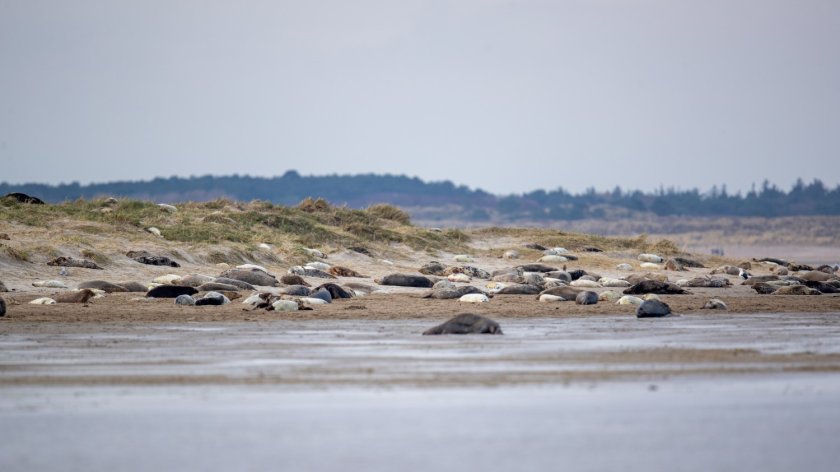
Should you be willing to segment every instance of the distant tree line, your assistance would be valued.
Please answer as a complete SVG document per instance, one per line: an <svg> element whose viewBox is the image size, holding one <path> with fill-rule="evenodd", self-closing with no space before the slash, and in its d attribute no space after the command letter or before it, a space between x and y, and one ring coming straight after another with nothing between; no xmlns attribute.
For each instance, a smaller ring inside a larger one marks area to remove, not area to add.
<svg viewBox="0 0 840 472"><path fill-rule="evenodd" d="M221 177L210 176L157 178L150 181L127 181L81 185L77 183L56 185L0 183L0 195L12 192L26 193L50 202L113 196L168 202L203 201L224 198L248 201L256 199L292 206L307 197L323 198L335 204L361 208L377 203L388 203L406 208L439 208L442 213L458 210L458 217L470 221L492 220L523 221L574 220L588 218L613 218L645 212L663 216L759 216L840 215L840 185L830 190L818 179L806 185L801 179L787 192L766 181L758 189L754 188L745 194L728 192L725 186L702 193L698 190L661 189L655 192L625 191L618 187L605 193L590 189L581 194L572 194L561 188L551 191L539 190L519 195L497 196L479 189L474 190L448 182L425 182L415 177L370 174L354 175L302 176L293 170L281 176L269 178L233 175Z"/></svg>

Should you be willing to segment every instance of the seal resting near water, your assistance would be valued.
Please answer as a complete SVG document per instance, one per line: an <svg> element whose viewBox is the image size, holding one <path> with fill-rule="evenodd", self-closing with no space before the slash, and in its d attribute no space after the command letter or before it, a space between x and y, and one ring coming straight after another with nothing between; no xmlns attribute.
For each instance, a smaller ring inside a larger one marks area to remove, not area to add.
<svg viewBox="0 0 840 472"><path fill-rule="evenodd" d="M2 298L0 298L0 317L5 316L6 312L6 304L4 299Z"/></svg>
<svg viewBox="0 0 840 472"><path fill-rule="evenodd" d="M488 318L469 313L460 314L439 325L429 329L422 333L424 335L460 334L496 334L501 335L503 333L498 323Z"/></svg>
<svg viewBox="0 0 840 472"><path fill-rule="evenodd" d="M665 303L659 300L647 300L637 307L636 314L637 318L642 318L663 317L671 315L671 308Z"/></svg>
<svg viewBox="0 0 840 472"><path fill-rule="evenodd" d="M597 304L599 298L598 293L591 291L585 291L578 294L575 299L576 304L581 305L592 305Z"/></svg>

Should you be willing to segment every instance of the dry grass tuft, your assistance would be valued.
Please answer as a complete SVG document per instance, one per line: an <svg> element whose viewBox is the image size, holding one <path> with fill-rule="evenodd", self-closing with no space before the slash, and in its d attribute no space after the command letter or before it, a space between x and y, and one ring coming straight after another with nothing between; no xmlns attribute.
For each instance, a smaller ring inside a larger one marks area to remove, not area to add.
<svg viewBox="0 0 840 472"><path fill-rule="evenodd" d="M406 212L392 205L386 204L376 204L367 208L367 213L377 218L379 218L394 221L403 225L410 225L411 223L410 215Z"/></svg>
<svg viewBox="0 0 840 472"><path fill-rule="evenodd" d="M17 262L30 262L30 255L27 251L9 246L0 244L0 256L3 256Z"/></svg>

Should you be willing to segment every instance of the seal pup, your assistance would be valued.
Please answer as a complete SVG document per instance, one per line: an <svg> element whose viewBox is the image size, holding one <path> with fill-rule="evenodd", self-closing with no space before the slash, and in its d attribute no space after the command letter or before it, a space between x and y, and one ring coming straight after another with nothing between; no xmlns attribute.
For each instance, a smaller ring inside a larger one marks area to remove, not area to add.
<svg viewBox="0 0 840 472"><path fill-rule="evenodd" d="M664 258L658 255L647 253L641 253L637 259L642 262L653 263L660 263L664 262Z"/></svg>
<svg viewBox="0 0 840 472"><path fill-rule="evenodd" d="M33 300L29 302L29 304L38 305L55 305L56 303L57 302L53 299L48 297L42 297Z"/></svg>
<svg viewBox="0 0 840 472"><path fill-rule="evenodd" d="M153 288L146 293L146 298L175 298L180 295L193 295L199 292L196 288L192 287L173 285L161 285Z"/></svg>
<svg viewBox="0 0 840 472"><path fill-rule="evenodd" d="M45 281L37 281L32 283L32 287L55 288L68 288L68 286L62 282L57 280L47 280Z"/></svg>
<svg viewBox="0 0 840 472"><path fill-rule="evenodd" d="M485 303L490 301L487 295L482 294L478 293L473 293L469 294L466 294L459 298L459 302L472 303Z"/></svg>
<svg viewBox="0 0 840 472"><path fill-rule="evenodd" d="M702 309L710 309L727 310L728 308L726 304L722 300L718 299L711 299L703 305Z"/></svg>
<svg viewBox="0 0 840 472"><path fill-rule="evenodd" d="M413 287L431 288L434 284L429 278L423 276L395 273L397 274L390 274L385 276L380 279L375 279L374 282L380 285L394 286Z"/></svg>
<svg viewBox="0 0 840 472"><path fill-rule="evenodd" d="M179 296L175 298L174 303L177 305L189 306L193 306L196 304L196 300L192 296L184 294Z"/></svg>
<svg viewBox="0 0 840 472"><path fill-rule="evenodd" d="M295 274L303 276L319 278L332 279L336 279L336 277L322 270L309 267L298 266L294 266L288 270L288 274Z"/></svg>
<svg viewBox="0 0 840 472"><path fill-rule="evenodd" d="M503 333L498 323L488 318L478 315L468 313L464 313L456 316L439 325L422 332L423 335L461 334L490 334L501 335Z"/></svg>
<svg viewBox="0 0 840 472"><path fill-rule="evenodd" d="M656 318L669 316L672 313L670 307L665 303L659 300L647 300L637 307L636 314L637 318Z"/></svg>

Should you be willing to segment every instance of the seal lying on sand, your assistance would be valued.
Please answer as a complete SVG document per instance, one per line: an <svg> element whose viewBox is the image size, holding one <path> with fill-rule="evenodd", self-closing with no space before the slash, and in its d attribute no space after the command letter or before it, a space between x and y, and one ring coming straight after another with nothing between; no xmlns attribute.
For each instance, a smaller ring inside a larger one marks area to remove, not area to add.
<svg viewBox="0 0 840 472"><path fill-rule="evenodd" d="M541 295L550 295L562 297L565 300L575 300L578 294L582 292L581 290L577 289L567 286L561 286L557 287L554 287L543 291L538 294Z"/></svg>
<svg viewBox="0 0 840 472"><path fill-rule="evenodd" d="M431 288L433 286L433 282L428 277L406 274L398 274L390 274L379 279L373 280L378 284L392 286L415 287Z"/></svg>
<svg viewBox="0 0 840 472"><path fill-rule="evenodd" d="M180 264L165 256L160 256L154 255L144 250L140 251L127 251L126 256L136 261L137 262L149 265L161 266L180 267Z"/></svg>
<svg viewBox="0 0 840 472"><path fill-rule="evenodd" d="M516 284L505 287L495 293L498 295L534 295L539 294L542 290L542 288L538 286L529 284Z"/></svg>
<svg viewBox="0 0 840 472"><path fill-rule="evenodd" d="M356 271L345 267L339 266L331 266L327 272L332 275L339 277L348 277L363 278L367 278L368 276L363 275Z"/></svg>
<svg viewBox="0 0 840 472"><path fill-rule="evenodd" d="M97 295L95 293L92 289L80 289L82 290L61 293L53 296L52 298L58 303L86 303Z"/></svg>
<svg viewBox="0 0 840 472"><path fill-rule="evenodd" d="M80 289L96 289L101 290L107 293L129 292L126 288L120 285L105 281L101 280L94 280L80 283L76 286ZM145 287L143 291L146 291Z"/></svg>
<svg viewBox="0 0 840 472"><path fill-rule="evenodd" d="M520 269L525 272L540 272L540 273L556 271L559 269L557 268L542 264L526 264L515 267L518 269Z"/></svg>
<svg viewBox="0 0 840 472"><path fill-rule="evenodd" d="M6 304L4 299L2 298L0 298L0 317L5 316L6 312Z"/></svg>
<svg viewBox="0 0 840 472"><path fill-rule="evenodd" d="M327 291L330 295L331 299L352 298L354 295L346 290L342 287L334 283L325 283L315 288L314 291L323 290Z"/></svg>
<svg viewBox="0 0 840 472"><path fill-rule="evenodd" d="M285 285L297 285L310 286L300 275L294 274L286 274L281 276L280 281Z"/></svg>
<svg viewBox="0 0 840 472"><path fill-rule="evenodd" d="M460 334L496 334L501 335L503 333L498 323L488 318L473 314L465 313L456 316L440 325L434 327L422 333L424 335Z"/></svg>
<svg viewBox="0 0 840 472"><path fill-rule="evenodd" d="M170 285L161 285L153 288L146 293L146 297L153 298L175 298L181 295L193 295L199 292L197 289L193 287Z"/></svg>
<svg viewBox="0 0 840 472"><path fill-rule="evenodd" d="M254 286L267 286L272 287L277 285L278 283L275 277L259 269L230 269L221 273L219 277L243 281Z"/></svg>
<svg viewBox="0 0 840 472"><path fill-rule="evenodd" d="M461 287L434 289L425 294L420 298L443 299L459 299L463 296L469 294L482 294L487 296L487 293L473 286L461 286Z"/></svg>
<svg viewBox="0 0 840 472"><path fill-rule="evenodd" d="M597 304L599 298L598 293L591 291L585 291L578 294L575 299L576 304L581 305L592 305Z"/></svg>
<svg viewBox="0 0 840 472"><path fill-rule="evenodd" d="M638 306L636 313L637 318L665 317L671 315L671 308L665 303L658 300L647 300Z"/></svg>
<svg viewBox="0 0 840 472"><path fill-rule="evenodd" d="M662 294L687 294L689 292L680 287L675 284L668 282L663 282L652 280L644 280L623 291L624 294L645 294L649 293Z"/></svg>
<svg viewBox="0 0 840 472"><path fill-rule="evenodd" d="M118 282L116 285L123 287L130 292L146 292L149 288L145 285L135 281L127 281L125 282Z"/></svg>
<svg viewBox="0 0 840 472"><path fill-rule="evenodd" d="M62 256L53 259L46 264L52 266L75 267L102 270L104 269L93 262L86 259L76 259L69 257Z"/></svg>

